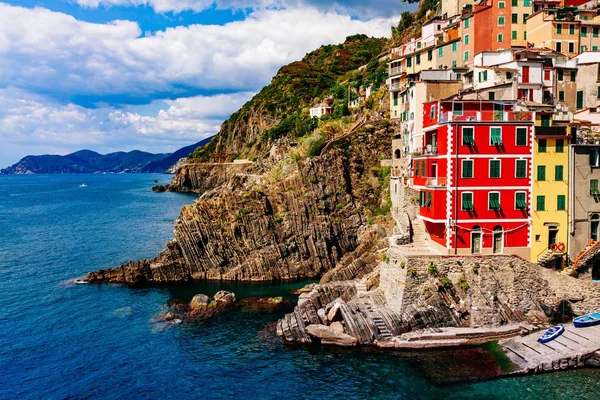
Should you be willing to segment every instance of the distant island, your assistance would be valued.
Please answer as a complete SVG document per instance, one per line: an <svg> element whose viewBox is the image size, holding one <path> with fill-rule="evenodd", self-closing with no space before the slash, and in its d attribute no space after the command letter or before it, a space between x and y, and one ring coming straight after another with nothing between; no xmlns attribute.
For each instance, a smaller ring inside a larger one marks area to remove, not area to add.
<svg viewBox="0 0 600 400"><path fill-rule="evenodd" d="M82 150L66 155L28 155L15 164L4 169L0 170L0 175L21 174L67 174L90 173L174 173L177 165L180 160L184 159L197 148L209 142L210 137L197 143L180 149L172 153L153 154L137 150L126 152L116 152L103 155L90 150Z"/></svg>

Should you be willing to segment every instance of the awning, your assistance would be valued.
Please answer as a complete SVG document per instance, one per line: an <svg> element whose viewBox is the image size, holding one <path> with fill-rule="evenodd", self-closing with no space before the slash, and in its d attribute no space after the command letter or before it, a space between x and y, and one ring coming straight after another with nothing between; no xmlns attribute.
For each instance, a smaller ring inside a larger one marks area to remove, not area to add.
<svg viewBox="0 0 600 400"><path fill-rule="evenodd" d="M492 130L491 137L491 144L494 145L502 145L501 131L497 130Z"/></svg>
<svg viewBox="0 0 600 400"><path fill-rule="evenodd" d="M517 208L520 209L526 209L527 207L527 205L524 199L517 199Z"/></svg>

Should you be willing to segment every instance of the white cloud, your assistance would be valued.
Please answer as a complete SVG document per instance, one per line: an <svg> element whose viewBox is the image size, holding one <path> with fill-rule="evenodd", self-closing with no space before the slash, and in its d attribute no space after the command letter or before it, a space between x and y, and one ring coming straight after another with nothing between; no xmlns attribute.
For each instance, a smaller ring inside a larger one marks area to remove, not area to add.
<svg viewBox="0 0 600 400"><path fill-rule="evenodd" d="M79 21L71 16L40 8L30 9L0 4L0 87L10 85L23 89L71 99L83 96L97 100L103 96L126 96L146 100L168 93L175 97L211 91L256 91L268 82L280 66L300 58L306 53L324 44L342 42L348 35L359 33L385 37L396 18L359 21L334 13L325 14L312 9L263 10L251 14L244 20L229 23L223 26L204 25L170 28L145 38L136 22L120 21L104 24L96 24Z"/></svg>
<svg viewBox="0 0 600 400"><path fill-rule="evenodd" d="M32 94L14 88L0 89L0 139L3 144L0 148L0 168L8 166L27 154L66 154L83 148L87 148L102 152L139 149L154 152L165 152L172 151L217 133L223 120L252 97L252 93L239 93L228 95L203 96L165 101L166 107L151 114L140 112L137 106L119 110L111 107L89 109L73 104L60 104L46 97Z"/></svg>

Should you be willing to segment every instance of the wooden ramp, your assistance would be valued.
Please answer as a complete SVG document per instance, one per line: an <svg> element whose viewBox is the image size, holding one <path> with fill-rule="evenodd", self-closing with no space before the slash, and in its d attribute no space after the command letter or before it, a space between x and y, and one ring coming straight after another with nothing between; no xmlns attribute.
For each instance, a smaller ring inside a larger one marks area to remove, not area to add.
<svg viewBox="0 0 600 400"><path fill-rule="evenodd" d="M510 373L518 373L522 374L584 367L586 361L594 357L598 360L600 353L596 356L596 352L600 352L600 326L583 328L576 328L571 324L565 324L565 332L555 340L545 344L540 343L536 340L541 336L542 332L521 337L506 340L500 343L500 347L507 356L513 362L515 369Z"/></svg>

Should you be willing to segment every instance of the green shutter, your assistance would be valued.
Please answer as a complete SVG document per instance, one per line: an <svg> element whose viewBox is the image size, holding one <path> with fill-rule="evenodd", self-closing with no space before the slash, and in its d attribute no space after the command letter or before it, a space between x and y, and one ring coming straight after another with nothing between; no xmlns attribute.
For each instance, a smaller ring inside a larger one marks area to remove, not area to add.
<svg viewBox="0 0 600 400"><path fill-rule="evenodd" d="M494 210L499 210L500 208L500 194L498 193L489 193L489 209Z"/></svg>
<svg viewBox="0 0 600 400"><path fill-rule="evenodd" d="M512 6L514 7L518 6L518 0L512 0Z"/></svg>
<svg viewBox="0 0 600 400"><path fill-rule="evenodd" d="M583 37L587 37L587 27L581 27L580 32L581 32L581 36Z"/></svg>
<svg viewBox="0 0 600 400"><path fill-rule="evenodd" d="M513 13L511 17L512 19L511 23L516 24L518 23L518 14Z"/></svg>
<svg viewBox="0 0 600 400"><path fill-rule="evenodd" d="M488 73L487 69L486 71L485 69L483 72L483 80L486 81L487 81Z"/></svg>
<svg viewBox="0 0 600 400"><path fill-rule="evenodd" d="M547 150L547 143L546 139L540 139L538 142L538 152L541 153L545 153Z"/></svg>
<svg viewBox="0 0 600 400"><path fill-rule="evenodd" d="M517 143L515 143L519 146L526 146L527 144L527 128L517 128Z"/></svg>
<svg viewBox="0 0 600 400"><path fill-rule="evenodd" d="M514 31L514 29L511 33L512 37L511 35L512 40L516 40L517 38L517 31Z"/></svg>
<svg viewBox="0 0 600 400"><path fill-rule="evenodd" d="M537 169L537 180L540 181L545 181L546 179L546 167L544 166L538 166Z"/></svg>
<svg viewBox="0 0 600 400"><path fill-rule="evenodd" d="M575 33L575 26L574 24L570 24L569 27L569 33L570 35L574 35Z"/></svg>
<svg viewBox="0 0 600 400"><path fill-rule="evenodd" d="M597 98L600 98L600 85L597 89Z"/></svg>
<svg viewBox="0 0 600 400"><path fill-rule="evenodd" d="M419 176L419 162L417 161L415 161L415 176Z"/></svg>
<svg viewBox="0 0 600 400"><path fill-rule="evenodd" d="M564 195L558 195L557 198L557 210L562 211L566 210L566 196Z"/></svg>
<svg viewBox="0 0 600 400"><path fill-rule="evenodd" d="M424 197L425 193L423 192L419 192L419 206L424 206L425 202L424 200L425 196Z"/></svg>
<svg viewBox="0 0 600 400"><path fill-rule="evenodd" d="M595 196L600 194L600 193L598 185L598 179L594 179L590 180L590 194Z"/></svg>
<svg viewBox="0 0 600 400"><path fill-rule="evenodd" d="M421 162L421 166L422 176L425 177L427 176L426 169L425 161L424 160Z"/></svg>
<svg viewBox="0 0 600 400"><path fill-rule="evenodd" d="M474 143L473 128L464 128L463 126L462 131L462 144L465 145L469 146L474 145Z"/></svg>
<svg viewBox="0 0 600 400"><path fill-rule="evenodd" d="M491 160L490 163L490 170L489 174L490 178L500 178L500 160Z"/></svg>
<svg viewBox="0 0 600 400"><path fill-rule="evenodd" d="M526 195L527 194L523 192L520 192L516 193L516 209L523 210L527 208Z"/></svg>
<svg viewBox="0 0 600 400"><path fill-rule="evenodd" d="M574 82L576 81L576 71L571 71L570 74L571 81Z"/></svg>
<svg viewBox="0 0 600 400"><path fill-rule="evenodd" d="M425 205L428 207L430 207L432 203L432 192L428 192L427 196L427 200Z"/></svg>
<svg viewBox="0 0 600 400"><path fill-rule="evenodd" d="M537 200L536 209L538 211L545 211L545 196L537 196Z"/></svg>
<svg viewBox="0 0 600 400"><path fill-rule="evenodd" d="M469 28L470 21L468 18L464 20L464 26L465 28Z"/></svg>
<svg viewBox="0 0 600 400"><path fill-rule="evenodd" d="M527 174L527 161L525 160L517 160L516 163L516 178L526 178Z"/></svg>
<svg viewBox="0 0 600 400"><path fill-rule="evenodd" d="M556 25L556 33L558 34L562 34L562 23L561 25L560 23Z"/></svg>
<svg viewBox="0 0 600 400"><path fill-rule="evenodd" d="M495 127L490 129L491 133L490 135L491 139L491 145L502 145L502 129L498 127Z"/></svg>
<svg viewBox="0 0 600 400"><path fill-rule="evenodd" d="M524 0L524 2L523 6L526 7L530 7L531 5L531 0Z"/></svg>
<svg viewBox="0 0 600 400"><path fill-rule="evenodd" d="M523 24L526 24L526 21L529 16L529 14L523 14ZM525 33L526 35L526 32Z"/></svg>
<svg viewBox="0 0 600 400"><path fill-rule="evenodd" d="M563 172L564 170L562 165L558 165L556 166L555 167L555 180L558 181L562 181L563 179Z"/></svg>
<svg viewBox="0 0 600 400"><path fill-rule="evenodd" d="M473 194L471 193L462 193L461 198L462 196L462 210L468 211L474 209L473 204Z"/></svg>
<svg viewBox="0 0 600 400"><path fill-rule="evenodd" d="M559 101L564 101L565 98L564 91L559 91Z"/></svg>
<svg viewBox="0 0 600 400"><path fill-rule="evenodd" d="M463 160L462 165L462 177L465 178L473 178L473 161L471 160Z"/></svg>
<svg viewBox="0 0 600 400"><path fill-rule="evenodd" d="M579 111L579 109L583 109L583 91L577 91L576 98L576 107Z"/></svg>
<svg viewBox="0 0 600 400"><path fill-rule="evenodd" d="M563 153L564 151L564 140L562 139L557 139L555 149L557 153Z"/></svg>
<svg viewBox="0 0 600 400"><path fill-rule="evenodd" d="M457 50L457 44L458 43L454 42L452 44L452 52L456 52Z"/></svg>

